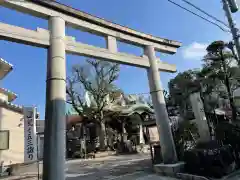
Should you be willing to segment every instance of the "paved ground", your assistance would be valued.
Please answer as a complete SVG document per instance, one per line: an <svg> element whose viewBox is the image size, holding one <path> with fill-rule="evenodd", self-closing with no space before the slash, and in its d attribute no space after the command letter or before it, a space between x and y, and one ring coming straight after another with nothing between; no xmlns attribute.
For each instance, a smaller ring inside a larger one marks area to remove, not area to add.
<svg viewBox="0 0 240 180"><path fill-rule="evenodd" d="M161 177L152 172L150 156L141 154L136 155L114 156L90 160L76 160L68 161L66 167L66 179L69 180L145 180L149 179L154 180L156 179L161 180L173 180L175 179ZM28 174L32 174L33 178L29 178L28 180L36 180L37 169L36 165L28 168ZM10 180L10 178L7 179Z"/></svg>
<svg viewBox="0 0 240 180"><path fill-rule="evenodd" d="M141 154L143 155L137 154L139 155L134 155L116 156L106 157L90 160L71 160L66 163L66 180L175 180L177 179L166 177L162 177L152 172L150 156ZM37 180L37 168L36 164L30 166L26 169L22 169L22 177L27 176L29 178L20 178L27 180ZM236 172L235 175L223 180L239 180L240 178L239 172ZM17 177L12 177L4 178L4 180L19 180L19 176ZM40 164L40 172L42 168ZM24 173L28 172L27 175Z"/></svg>
<svg viewBox="0 0 240 180"><path fill-rule="evenodd" d="M80 180L83 179L93 180L112 179L138 179L136 178L141 177L144 175L148 175L153 174L151 166L151 161L149 156L145 155L132 155L130 156L126 156L112 157L108 160L79 162L80 163L72 163L68 164L68 167L66 176L67 176L69 180L76 179Z"/></svg>

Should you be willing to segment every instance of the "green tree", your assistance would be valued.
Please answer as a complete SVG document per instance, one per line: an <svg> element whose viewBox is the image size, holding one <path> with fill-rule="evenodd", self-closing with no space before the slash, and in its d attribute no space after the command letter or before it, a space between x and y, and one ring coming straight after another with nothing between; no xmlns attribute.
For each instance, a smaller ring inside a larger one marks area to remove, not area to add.
<svg viewBox="0 0 240 180"><path fill-rule="evenodd" d="M191 105L189 99L189 95L194 91L197 89L199 89L199 83L196 83L197 73L199 73L199 71L197 70L188 70L178 74L175 78L171 79L168 85L169 89L169 100L171 100L171 104L179 107L179 111L180 111L182 117L185 118L187 115L189 109L191 109Z"/></svg>
<svg viewBox="0 0 240 180"><path fill-rule="evenodd" d="M199 89L202 100L204 104L205 113L206 112L210 112L217 108L218 106L219 97L217 92L220 92L218 88L219 84L219 82L217 78L213 76L209 76L208 69L204 66L197 74L196 83L199 84L200 88L201 89Z"/></svg>
<svg viewBox="0 0 240 180"><path fill-rule="evenodd" d="M240 70L236 63L236 59L235 55L232 55L232 51L228 50L225 45L223 41L216 41L209 45L207 49L207 54L202 61L204 62L202 70L188 70L178 74L174 79L170 80L169 85L169 90L170 96L173 101L180 109L182 115L186 115L187 108L191 107L189 100L189 95L195 91L199 91L201 95L204 105L205 111L209 112L213 110L219 106L219 99L229 99L230 104L233 111L233 120L236 116L236 110L233 101L232 93L235 89L239 87L240 79Z"/></svg>
<svg viewBox="0 0 240 180"><path fill-rule="evenodd" d="M103 61L88 59L84 65L75 65L72 67L72 71L71 75L67 78L67 102L71 104L75 110L80 115L85 115L92 119L95 119L96 123L100 126L100 137L99 135L100 142L100 148L103 149L106 147L106 143L105 139L106 135L106 130L104 116L104 109L108 103L108 98L111 94L117 90L117 89L114 83L118 78L120 69L118 64L111 63ZM87 105L86 100L86 94L88 92L91 103Z"/></svg>
<svg viewBox="0 0 240 180"><path fill-rule="evenodd" d="M178 123L180 124L179 125L177 129L178 130L173 131L174 139L178 156L179 160L183 160L184 156L184 152L189 148L191 148L195 146L196 144L196 142L199 137L198 130L196 124L191 122L192 121L182 121Z"/></svg>
<svg viewBox="0 0 240 180"><path fill-rule="evenodd" d="M216 41L212 43L207 47L207 55L203 58L204 64L203 73L207 80L211 81L212 83L213 84L207 87L207 91L213 91L213 90L218 93L218 95L222 98L228 98L232 111L232 119L235 120L236 118L236 108L235 108L233 99L232 92L235 89L239 86L239 79L240 75L239 71L239 67L234 64L236 64L236 60L234 55L233 55L231 51L226 48L226 44L222 41Z"/></svg>

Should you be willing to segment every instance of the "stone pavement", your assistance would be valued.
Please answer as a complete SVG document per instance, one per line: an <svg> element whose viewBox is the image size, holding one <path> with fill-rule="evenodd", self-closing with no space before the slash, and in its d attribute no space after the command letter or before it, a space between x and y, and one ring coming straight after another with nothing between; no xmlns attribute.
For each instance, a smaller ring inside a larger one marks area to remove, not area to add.
<svg viewBox="0 0 240 180"><path fill-rule="evenodd" d="M174 178L160 176L156 175L144 175L140 177L137 177L133 175L129 176L131 175L125 177L125 176L117 178L114 178L116 177L105 179L108 180L178 180ZM8 179L4 178L3 180L38 180L38 178L36 177L32 177L28 176L30 177L22 177L6 178ZM88 180L88 178L85 178L85 180ZM97 178L94 180L98 180ZM67 179L69 179L68 177Z"/></svg>
<svg viewBox="0 0 240 180"><path fill-rule="evenodd" d="M152 171L151 160L149 155L143 154L138 154L134 155L127 155L104 157L96 159L86 160L79 159L67 161L66 166L66 180L158 180L178 180L174 178L160 176L156 174ZM1 180L37 180L37 168L36 164L28 167L22 171L20 176L10 177L4 178ZM240 173L236 174L233 176L229 177L223 180L240 180ZM42 168L42 164L40 164L40 173Z"/></svg>
<svg viewBox="0 0 240 180"><path fill-rule="evenodd" d="M78 159L66 162L66 180L158 180L178 180L174 178L160 176L156 174L152 171L151 160L149 155L143 154L139 154L135 155L115 156L105 157L97 159L85 160ZM33 166L30 166L22 172L20 176L2 178L2 180L37 180L37 167L35 163ZM240 180L240 171L238 174L237 171L235 175L221 180ZM40 173L42 168L42 164L40 164Z"/></svg>
<svg viewBox="0 0 240 180"><path fill-rule="evenodd" d="M139 154L135 155L131 155L119 156L98 159L88 160L79 160L68 161L66 164L66 180L141 180L145 179L154 180L156 179L161 180L174 180L173 178L161 177L152 172L151 160L149 155L144 155ZM8 177L3 180L15 180L19 179L32 180L37 180L37 176L36 165L31 168L33 169L28 168L28 172L21 172L21 176L15 177Z"/></svg>
<svg viewBox="0 0 240 180"><path fill-rule="evenodd" d="M89 175L82 175L82 177L67 177L66 180L98 180L102 179L109 180L177 180L177 179L169 177L160 176L155 174L148 174L141 172L136 172L134 173L127 174L120 176L117 177L113 176L107 176L103 178L100 178L95 176L91 178L92 177L86 177ZM27 175L23 176L19 176L3 178L2 180L38 180L37 175ZM43 180L41 178L39 180Z"/></svg>

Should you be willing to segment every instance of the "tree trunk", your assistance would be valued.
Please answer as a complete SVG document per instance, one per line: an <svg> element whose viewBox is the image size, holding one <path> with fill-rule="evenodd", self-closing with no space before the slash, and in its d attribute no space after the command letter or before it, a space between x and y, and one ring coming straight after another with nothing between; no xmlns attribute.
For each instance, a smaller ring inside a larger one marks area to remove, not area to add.
<svg viewBox="0 0 240 180"><path fill-rule="evenodd" d="M229 99L231 108L232 110L232 121L235 122L236 120L236 116L237 118L236 114L237 116L236 111L237 113L236 108L234 104L234 100L232 96L232 94L230 88L229 82L227 79L228 84L227 82L228 86L227 87L228 95Z"/></svg>
<svg viewBox="0 0 240 180"><path fill-rule="evenodd" d="M232 96L231 97L231 93L228 93L230 104L232 111L232 121L235 122L236 120L237 115L236 113L236 111L237 113L236 108L234 104L234 100Z"/></svg>
<svg viewBox="0 0 240 180"><path fill-rule="evenodd" d="M221 50L221 56L222 64L224 72L225 80L225 85L227 89L228 96L229 102L230 100L230 104L232 111L232 120L233 122L236 121L236 108L234 104L234 101L231 91L229 79L227 75L227 71L224 56L223 58L223 53Z"/></svg>
<svg viewBox="0 0 240 180"><path fill-rule="evenodd" d="M101 150L105 150L106 146L106 134L105 123L103 119L103 112L100 112L100 135L99 133L100 148Z"/></svg>

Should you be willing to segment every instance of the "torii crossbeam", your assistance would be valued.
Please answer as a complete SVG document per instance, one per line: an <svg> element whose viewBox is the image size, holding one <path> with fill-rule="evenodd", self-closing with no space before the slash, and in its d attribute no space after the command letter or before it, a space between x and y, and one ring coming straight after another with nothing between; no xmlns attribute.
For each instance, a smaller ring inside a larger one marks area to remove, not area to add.
<svg viewBox="0 0 240 180"><path fill-rule="evenodd" d="M39 47L48 49L46 96L45 132L43 180L65 180L65 121L66 79L66 65L65 63L66 53L76 54L128 65L135 66L147 69L150 89L154 108L156 116L156 122L159 130L161 147L164 163L173 163L177 161L176 153L170 127L160 80L159 71L172 72L176 71L175 65L171 65L163 62L156 58L155 51L171 54L174 54L181 45L179 42L157 37L136 31L91 15L53 1L39 0L0 0L0 5L12 9L48 20L49 22L49 30L39 28L35 31L2 23L0 23L0 40L5 40ZM79 42L75 41L74 37L65 36L65 26L70 26L76 29L89 32L106 38L107 48L100 48ZM144 48L144 55L138 56L118 52L117 41L120 41L140 47Z"/></svg>

